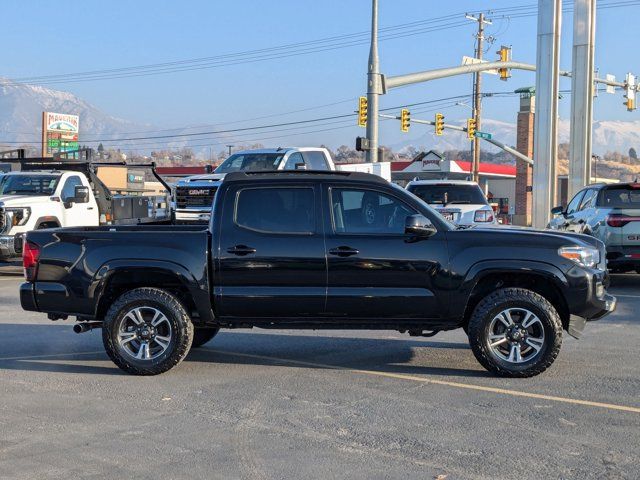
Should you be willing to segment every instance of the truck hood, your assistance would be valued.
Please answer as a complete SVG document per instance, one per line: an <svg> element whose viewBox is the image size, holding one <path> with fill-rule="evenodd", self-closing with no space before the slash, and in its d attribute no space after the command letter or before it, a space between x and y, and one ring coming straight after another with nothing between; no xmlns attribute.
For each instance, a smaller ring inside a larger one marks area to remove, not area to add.
<svg viewBox="0 0 640 480"><path fill-rule="evenodd" d="M599 249L605 245L602 242L594 237L588 235L561 231L547 229L542 230L529 227L513 226L504 226L498 225L488 226L474 227L470 230L477 232L484 231L496 236L496 241L499 242L501 238L508 242L508 238L520 238L524 236L534 238L540 239L541 237L552 238L559 240L566 239L566 241L579 245L595 247Z"/></svg>
<svg viewBox="0 0 640 480"><path fill-rule="evenodd" d="M0 207L23 207L30 206L34 204L44 204L50 202L50 196L38 196L16 195L5 195L0 197Z"/></svg>
<svg viewBox="0 0 640 480"><path fill-rule="evenodd" d="M212 173L214 174L207 174L191 176L187 178L180 180L176 185L183 186L188 186L194 183L208 183L208 184L222 181L226 175L225 173L218 174Z"/></svg>

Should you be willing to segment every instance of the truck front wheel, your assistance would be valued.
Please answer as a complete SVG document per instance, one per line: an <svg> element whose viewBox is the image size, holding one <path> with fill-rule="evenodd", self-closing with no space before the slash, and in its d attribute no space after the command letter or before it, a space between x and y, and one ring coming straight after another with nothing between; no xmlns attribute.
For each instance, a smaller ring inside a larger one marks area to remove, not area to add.
<svg viewBox="0 0 640 480"><path fill-rule="evenodd" d="M560 350L562 339L562 324L556 309L542 296L532 291L521 288L506 288L495 291L480 301L469 320L468 331L470 345L477 360L488 370L499 375L509 377L530 377L540 374L554 362Z"/></svg>
<svg viewBox="0 0 640 480"><path fill-rule="evenodd" d="M184 307L176 297L166 291L155 288L138 288L122 294L110 307L104 319L102 333L104 346L108 355L117 366L126 372L137 375L156 375L169 370L182 361L191 348L194 332L193 326L189 316Z"/></svg>

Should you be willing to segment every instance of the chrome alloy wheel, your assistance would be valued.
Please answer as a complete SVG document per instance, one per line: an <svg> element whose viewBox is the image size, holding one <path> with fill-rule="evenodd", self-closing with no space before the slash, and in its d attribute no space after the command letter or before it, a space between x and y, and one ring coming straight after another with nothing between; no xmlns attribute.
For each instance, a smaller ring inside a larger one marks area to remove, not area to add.
<svg viewBox="0 0 640 480"><path fill-rule="evenodd" d="M119 327L117 336L117 340L122 350L132 357L138 360L152 360L163 354L168 348L172 338L172 330L171 325L168 319L162 312L157 309L152 307L143 306L134 308L124 315Z"/></svg>
<svg viewBox="0 0 640 480"><path fill-rule="evenodd" d="M489 334L488 341L490 349L493 355L504 361L517 364L526 362L537 356L542 349L545 341L544 327L540 319L532 312L524 308L515 307L503 310L494 317L489 326Z"/></svg>

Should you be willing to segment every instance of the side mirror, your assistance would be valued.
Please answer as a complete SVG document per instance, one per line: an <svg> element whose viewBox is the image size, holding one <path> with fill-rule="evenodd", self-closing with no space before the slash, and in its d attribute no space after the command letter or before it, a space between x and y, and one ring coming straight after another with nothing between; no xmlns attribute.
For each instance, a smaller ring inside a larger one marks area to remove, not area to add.
<svg viewBox="0 0 640 480"><path fill-rule="evenodd" d="M307 167L305 163L296 163L295 166L295 170L307 170Z"/></svg>
<svg viewBox="0 0 640 480"><path fill-rule="evenodd" d="M77 185L74 190L74 198L69 200L73 200L73 202L78 203L88 203L89 201L89 188L85 186Z"/></svg>
<svg viewBox="0 0 640 480"><path fill-rule="evenodd" d="M424 215L417 214L406 217L405 222L405 234L415 235L422 237L429 237L435 234L437 230L431 222Z"/></svg>
<svg viewBox="0 0 640 480"><path fill-rule="evenodd" d="M551 209L551 214L554 215L560 215L564 214L564 209L562 206L558 206Z"/></svg>

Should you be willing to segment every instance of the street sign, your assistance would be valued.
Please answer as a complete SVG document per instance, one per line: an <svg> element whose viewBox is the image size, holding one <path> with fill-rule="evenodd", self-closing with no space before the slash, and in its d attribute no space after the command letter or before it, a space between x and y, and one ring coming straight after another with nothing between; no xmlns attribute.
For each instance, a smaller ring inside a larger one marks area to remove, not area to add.
<svg viewBox="0 0 640 480"><path fill-rule="evenodd" d="M476 131L475 133L475 137L488 140L492 138L492 135L493 134L484 132Z"/></svg>
<svg viewBox="0 0 640 480"><path fill-rule="evenodd" d="M476 57L463 56L461 65L463 66L476 64L483 63L487 63L488 61L489 60L474 58ZM486 70L481 73L485 73L494 75L498 75L499 74L498 69L492 69L490 70Z"/></svg>

